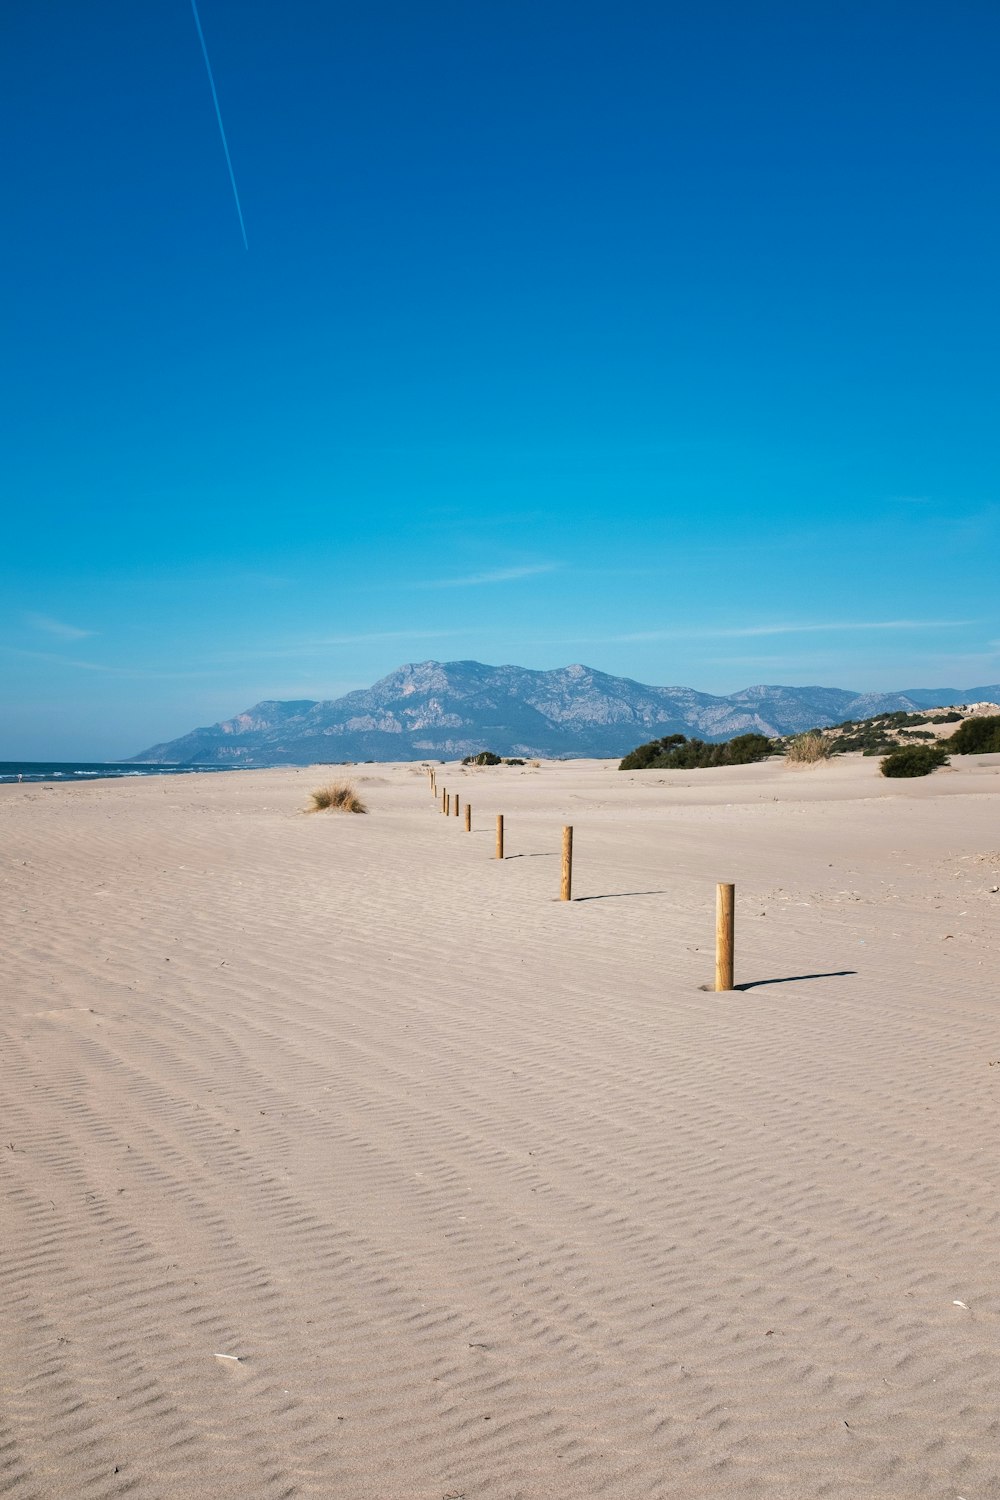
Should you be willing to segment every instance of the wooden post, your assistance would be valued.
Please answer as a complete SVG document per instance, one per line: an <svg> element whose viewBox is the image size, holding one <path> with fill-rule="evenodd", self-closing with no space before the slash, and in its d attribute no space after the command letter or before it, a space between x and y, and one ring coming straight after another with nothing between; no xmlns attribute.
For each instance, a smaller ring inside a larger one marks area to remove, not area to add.
<svg viewBox="0 0 1000 1500"><path fill-rule="evenodd" d="M717 888L716 933L716 991L732 991L734 987L734 938L735 884L718 883Z"/></svg>
<svg viewBox="0 0 1000 1500"><path fill-rule="evenodd" d="M465 808L465 832L471 832L472 827L471 820L471 804L467 802Z"/></svg>
<svg viewBox="0 0 1000 1500"><path fill-rule="evenodd" d="M445 792L444 797L444 813L446 816L450 815L450 810L451 798L449 793Z"/></svg>
<svg viewBox="0 0 1000 1500"><path fill-rule="evenodd" d="M447 807L448 799L447 789L442 789L441 809L442 813L446 813L448 809Z"/></svg>
<svg viewBox="0 0 1000 1500"><path fill-rule="evenodd" d="M456 792L454 799L454 808L453 810L456 817L459 815L459 797Z"/></svg>
<svg viewBox="0 0 1000 1500"><path fill-rule="evenodd" d="M502 814L498 814L496 818L496 850L495 857L500 860L504 860L504 818Z"/></svg>
<svg viewBox="0 0 1000 1500"><path fill-rule="evenodd" d="M562 854L560 899L564 901L571 901L572 872L573 830L571 826L563 827L562 844Z"/></svg>

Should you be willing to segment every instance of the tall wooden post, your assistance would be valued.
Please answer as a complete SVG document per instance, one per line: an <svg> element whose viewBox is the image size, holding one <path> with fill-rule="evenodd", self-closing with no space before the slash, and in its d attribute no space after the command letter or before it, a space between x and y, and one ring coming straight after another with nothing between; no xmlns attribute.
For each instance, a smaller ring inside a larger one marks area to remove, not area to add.
<svg viewBox="0 0 1000 1500"><path fill-rule="evenodd" d="M442 813L446 813L448 809L448 797L447 790L443 788L442 793L441 807Z"/></svg>
<svg viewBox="0 0 1000 1500"><path fill-rule="evenodd" d="M571 826L563 827L562 845L561 884L560 899L564 901L571 901L572 877L573 838L573 830Z"/></svg>
<svg viewBox="0 0 1000 1500"><path fill-rule="evenodd" d="M467 802L465 806L465 819L464 826L466 832L471 832L472 827L471 820L471 804Z"/></svg>
<svg viewBox="0 0 1000 1500"><path fill-rule="evenodd" d="M735 884L718 883L717 888L716 931L716 991L732 991L734 987L734 942Z"/></svg>
<svg viewBox="0 0 1000 1500"><path fill-rule="evenodd" d="M450 815L451 805L451 798L449 793L445 792L444 797L444 813L446 816Z"/></svg>
<svg viewBox="0 0 1000 1500"><path fill-rule="evenodd" d="M498 814L496 818L496 848L495 857L500 860L504 860L504 818L502 814Z"/></svg>
<svg viewBox="0 0 1000 1500"><path fill-rule="evenodd" d="M459 797L456 792L454 799L454 806L453 810L456 817L459 815Z"/></svg>

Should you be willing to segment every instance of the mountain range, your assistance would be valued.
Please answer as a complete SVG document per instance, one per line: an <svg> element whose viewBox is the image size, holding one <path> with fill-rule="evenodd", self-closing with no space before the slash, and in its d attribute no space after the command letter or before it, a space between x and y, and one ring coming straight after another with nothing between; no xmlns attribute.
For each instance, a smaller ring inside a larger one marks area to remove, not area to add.
<svg viewBox="0 0 1000 1500"><path fill-rule="evenodd" d="M643 741L677 732L717 742L751 730L774 736L883 713L1000 699L1000 684L957 690L948 688L865 694L846 689L758 685L722 697L687 688L648 686L577 664L544 672L511 665L495 667L472 661L430 662L403 665L371 686L332 700L263 701L232 718L147 749L131 759L142 762L250 767L371 760L454 759L488 748L501 755L532 757L619 757Z"/></svg>

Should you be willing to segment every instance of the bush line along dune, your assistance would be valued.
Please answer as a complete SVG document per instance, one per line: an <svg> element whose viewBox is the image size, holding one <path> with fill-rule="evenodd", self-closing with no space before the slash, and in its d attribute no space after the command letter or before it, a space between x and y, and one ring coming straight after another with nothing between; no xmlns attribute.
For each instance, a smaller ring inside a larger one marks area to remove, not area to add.
<svg viewBox="0 0 1000 1500"><path fill-rule="evenodd" d="M313 812L323 810L347 812L359 814L367 813L367 807L357 795L351 782L334 782L311 792L313 806L307 810Z"/></svg>
<svg viewBox="0 0 1000 1500"><path fill-rule="evenodd" d="M673 769L684 770L717 766L750 764L764 759L775 751L771 740L760 734L748 733L720 743L706 743L698 738L689 740L683 734L673 734L638 747L623 758L619 767L621 771L652 769Z"/></svg>

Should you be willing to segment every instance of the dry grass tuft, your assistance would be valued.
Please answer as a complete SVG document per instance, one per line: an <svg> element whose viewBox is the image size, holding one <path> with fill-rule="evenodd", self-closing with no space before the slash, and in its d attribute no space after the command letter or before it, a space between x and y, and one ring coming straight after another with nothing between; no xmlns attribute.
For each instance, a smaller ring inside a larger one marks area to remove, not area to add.
<svg viewBox="0 0 1000 1500"><path fill-rule="evenodd" d="M309 811L329 810L363 814L368 812L367 807L357 795L351 782L333 782L312 792L311 797L314 805Z"/></svg>
<svg viewBox="0 0 1000 1500"><path fill-rule="evenodd" d="M785 755L786 763L794 765L813 765L830 758L832 751L831 743L820 734L815 732L806 732L794 736L787 744Z"/></svg>

